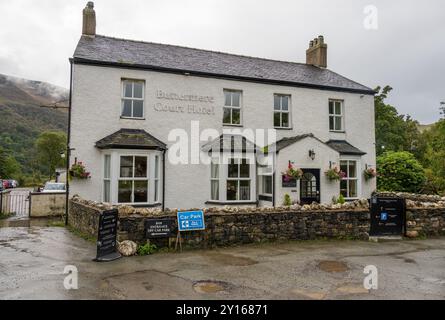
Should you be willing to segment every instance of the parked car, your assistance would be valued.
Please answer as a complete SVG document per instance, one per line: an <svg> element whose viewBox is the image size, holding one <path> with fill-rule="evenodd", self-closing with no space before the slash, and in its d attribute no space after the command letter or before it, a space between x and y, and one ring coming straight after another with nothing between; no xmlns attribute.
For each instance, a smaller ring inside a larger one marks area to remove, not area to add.
<svg viewBox="0 0 445 320"><path fill-rule="evenodd" d="M66 188L65 183L59 183L51 182L47 182L43 188L41 192L44 193L64 193L66 192Z"/></svg>
<svg viewBox="0 0 445 320"><path fill-rule="evenodd" d="M9 179L11 180L8 180L10 187L11 188L17 188L18 186L18 184L17 180Z"/></svg>
<svg viewBox="0 0 445 320"><path fill-rule="evenodd" d="M8 189L10 188L9 184L10 185L8 180L2 180L2 183L3 189Z"/></svg>

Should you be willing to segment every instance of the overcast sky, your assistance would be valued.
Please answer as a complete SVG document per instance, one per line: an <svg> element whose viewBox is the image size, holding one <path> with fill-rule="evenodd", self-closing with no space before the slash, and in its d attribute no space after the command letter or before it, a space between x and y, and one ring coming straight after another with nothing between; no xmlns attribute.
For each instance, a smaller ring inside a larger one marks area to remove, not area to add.
<svg viewBox="0 0 445 320"><path fill-rule="evenodd" d="M96 0L97 33L110 36L179 45L282 60L305 62L305 53L309 40L322 33L328 45L328 68L334 71L370 87L389 84L394 88L389 100L402 114L409 114L422 123L430 123L439 119L439 103L445 100L445 4L443 0L414 1L410 0L279 0L261 1L257 0ZM67 87L69 82L69 59L72 55L81 33L81 12L87 0L0 0L0 73L36 80L40 80ZM378 30L364 28L364 19L370 15L363 12L369 4L378 9Z"/></svg>

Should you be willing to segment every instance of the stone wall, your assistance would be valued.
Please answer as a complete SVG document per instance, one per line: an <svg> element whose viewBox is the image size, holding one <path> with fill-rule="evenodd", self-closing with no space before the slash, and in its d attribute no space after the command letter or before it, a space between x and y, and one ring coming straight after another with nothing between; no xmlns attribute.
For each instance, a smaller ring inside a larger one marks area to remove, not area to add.
<svg viewBox="0 0 445 320"><path fill-rule="evenodd" d="M181 233L184 246L202 248L243 244L268 241L287 240L311 240L323 238L332 239L354 239L365 240L369 239L370 219L369 209L358 206L358 201L354 207L351 203L338 209L338 206L320 210L320 206L306 207L291 207L242 209L232 208L223 208L213 212L209 209L205 209L205 216L206 230ZM119 208L119 226L118 237L119 241L130 240L140 243L145 243L144 227L145 221L150 219L171 218L176 222L176 212L172 210L165 212L152 209L136 209L125 206ZM413 238L427 236L445 236L445 207L437 207L429 205L428 207L407 207L407 235ZM70 201L69 224L74 228L89 236L96 237L100 213L113 207L108 205L77 199ZM168 239L150 240L159 247L164 247L168 245Z"/></svg>
<svg viewBox="0 0 445 320"><path fill-rule="evenodd" d="M206 230L181 233L184 245L191 247L208 247L234 245L268 241L285 240L312 240L322 238L351 239L368 239L369 223L369 211L363 211L307 211L305 212L259 212L230 214L216 213L207 213L205 216ZM156 217L146 217L131 216L120 218L120 240L132 240L139 243L144 242L144 221ZM162 247L168 244L168 239L150 241ZM176 220L176 215L166 215L161 217L168 217Z"/></svg>
<svg viewBox="0 0 445 320"><path fill-rule="evenodd" d="M30 193L30 217L42 217L61 216L65 214L66 197L66 193Z"/></svg>
<svg viewBox="0 0 445 320"><path fill-rule="evenodd" d="M100 214L105 210L96 206L89 205L79 201L75 201L71 200L69 204L69 208L68 221L69 226L82 233L83 234L92 238L97 238L99 221Z"/></svg>
<svg viewBox="0 0 445 320"><path fill-rule="evenodd" d="M407 231L406 236L413 238L422 237L441 236L445 236L445 208L408 208L406 213L407 227Z"/></svg>

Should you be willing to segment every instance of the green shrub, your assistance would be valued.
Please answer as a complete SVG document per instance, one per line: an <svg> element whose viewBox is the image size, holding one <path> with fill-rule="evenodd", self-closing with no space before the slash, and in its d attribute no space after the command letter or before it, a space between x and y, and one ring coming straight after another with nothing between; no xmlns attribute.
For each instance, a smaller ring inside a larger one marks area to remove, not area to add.
<svg viewBox="0 0 445 320"><path fill-rule="evenodd" d="M291 206L292 204L291 198L289 194L285 194L284 199L283 205L286 206Z"/></svg>
<svg viewBox="0 0 445 320"><path fill-rule="evenodd" d="M142 256L144 256L149 255L153 253L157 250L157 246L153 244L147 243L143 245L139 245L137 251L137 255Z"/></svg>
<svg viewBox="0 0 445 320"><path fill-rule="evenodd" d="M344 204L346 201L343 195L341 193L339 197L338 196L337 204Z"/></svg>
<svg viewBox="0 0 445 320"><path fill-rule="evenodd" d="M421 164L415 159L414 155L408 152L397 152L389 151L377 158L377 168L378 176L377 180L378 188L381 191L409 192L414 193L419 192L423 185L426 179L425 175L425 171Z"/></svg>

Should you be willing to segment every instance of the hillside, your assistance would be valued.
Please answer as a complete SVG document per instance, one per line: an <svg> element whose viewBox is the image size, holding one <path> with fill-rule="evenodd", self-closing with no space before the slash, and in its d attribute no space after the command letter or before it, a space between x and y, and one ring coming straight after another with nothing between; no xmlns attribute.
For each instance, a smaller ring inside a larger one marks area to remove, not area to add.
<svg viewBox="0 0 445 320"><path fill-rule="evenodd" d="M64 111L45 108L39 106L67 99L68 95L68 90L47 83L16 78L0 74L0 146L9 152L21 164L23 173L30 173L33 159L33 149L34 141L41 132L48 130L66 131L68 114Z"/></svg>
<svg viewBox="0 0 445 320"><path fill-rule="evenodd" d="M420 132L423 132L430 129L430 128L434 126L434 122L433 124L426 124L428 125L420 124L419 123L418 128Z"/></svg>

